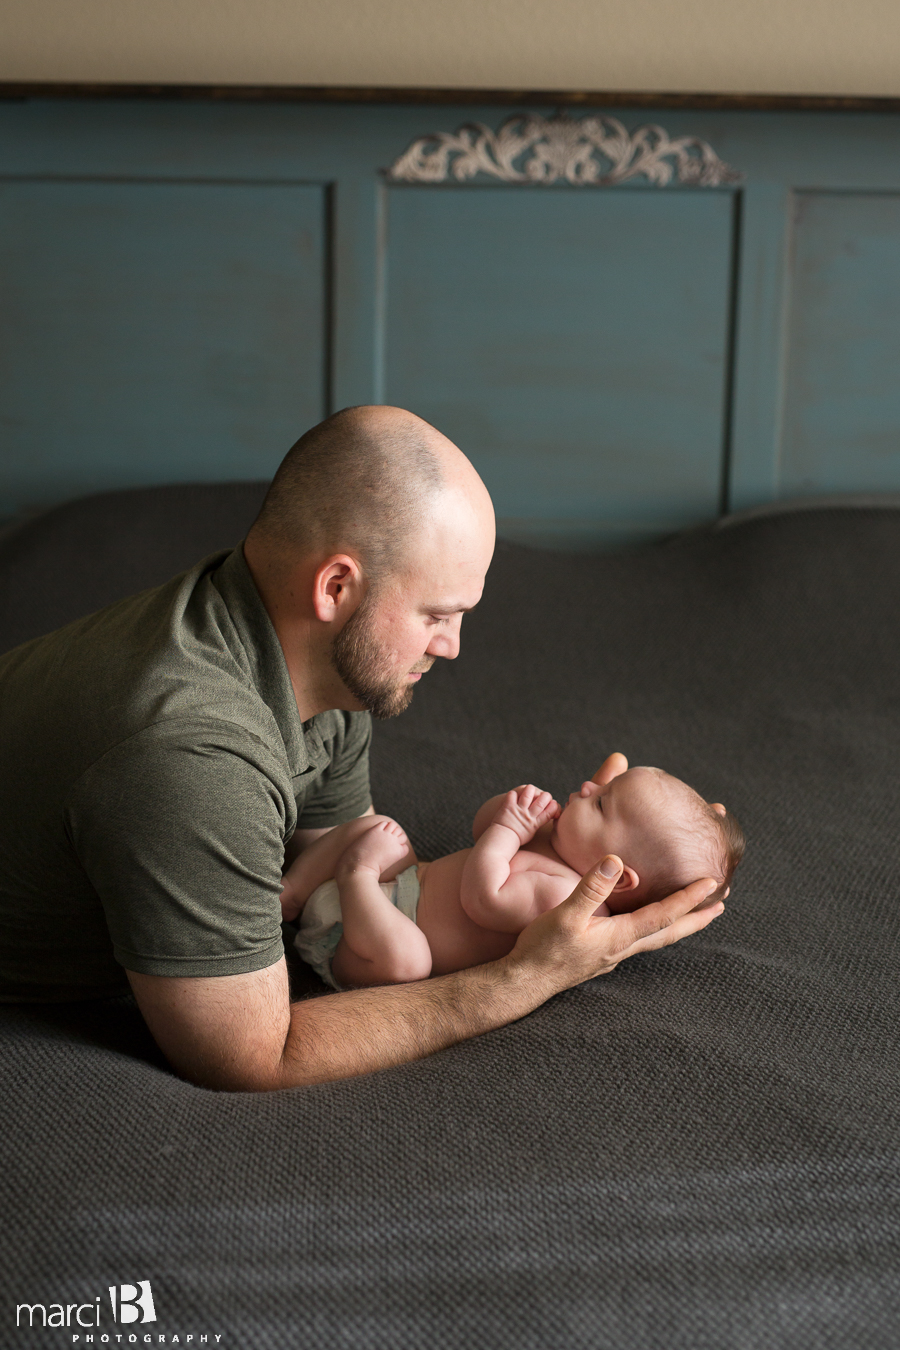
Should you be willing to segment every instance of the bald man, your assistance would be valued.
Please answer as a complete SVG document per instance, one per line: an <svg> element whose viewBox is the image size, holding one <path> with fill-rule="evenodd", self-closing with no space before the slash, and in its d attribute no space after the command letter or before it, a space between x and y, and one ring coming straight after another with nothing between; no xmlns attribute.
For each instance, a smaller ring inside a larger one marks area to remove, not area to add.
<svg viewBox="0 0 900 1350"><path fill-rule="evenodd" d="M399 408L346 409L306 434L286 456L243 546L206 559L184 575L6 654L0 669L0 1000L64 1000L113 994L131 988L150 1030L175 1070L200 1085L230 1090L271 1090L348 1077L412 1060L520 1017L560 990L612 969L627 956L668 944L705 926L723 906L696 909L716 886L710 878L632 914L593 919L622 871L619 859L606 859L564 904L534 921L503 960L419 983L344 992L291 1005L280 924L281 872L298 851L331 827L373 811L367 774L371 718L400 714L434 661L458 656L461 618L478 603L494 546L494 517L488 492L466 457L434 428Z"/></svg>

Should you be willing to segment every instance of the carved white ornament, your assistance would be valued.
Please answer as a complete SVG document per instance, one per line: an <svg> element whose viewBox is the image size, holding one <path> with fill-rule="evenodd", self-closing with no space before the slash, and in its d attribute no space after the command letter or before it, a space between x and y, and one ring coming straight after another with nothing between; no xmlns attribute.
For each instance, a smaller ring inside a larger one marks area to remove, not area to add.
<svg viewBox="0 0 900 1350"><path fill-rule="evenodd" d="M577 120L564 113L550 118L520 114L507 118L496 133L482 123L466 123L454 133L439 132L416 139L386 172L389 179L396 182L441 183L451 178L461 182L483 173L507 183L552 184L561 179L575 186L610 186L641 176L660 187L676 178L679 183L708 188L741 181L742 176L720 159L707 142L693 135L671 139L660 125L643 125L630 134L620 121L610 116L586 116Z"/></svg>

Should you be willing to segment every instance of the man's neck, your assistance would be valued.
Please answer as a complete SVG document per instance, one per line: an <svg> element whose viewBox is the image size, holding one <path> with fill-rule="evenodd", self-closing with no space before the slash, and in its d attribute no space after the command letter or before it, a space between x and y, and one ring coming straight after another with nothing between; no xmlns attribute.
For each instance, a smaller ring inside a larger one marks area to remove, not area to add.
<svg viewBox="0 0 900 1350"><path fill-rule="evenodd" d="M342 683L330 660L330 638L312 614L306 615L289 608L274 585L268 584L265 572L255 564L251 551L245 545L244 553L251 576L274 629L283 653L301 721L306 722L319 713L333 709L357 710L360 706Z"/></svg>
<svg viewBox="0 0 900 1350"><path fill-rule="evenodd" d="M349 711L358 710L359 705L347 691L329 663L326 671L322 672L320 667L297 656L297 648L276 629L276 633L283 651L301 721L305 722L322 712L334 709L340 709Z"/></svg>

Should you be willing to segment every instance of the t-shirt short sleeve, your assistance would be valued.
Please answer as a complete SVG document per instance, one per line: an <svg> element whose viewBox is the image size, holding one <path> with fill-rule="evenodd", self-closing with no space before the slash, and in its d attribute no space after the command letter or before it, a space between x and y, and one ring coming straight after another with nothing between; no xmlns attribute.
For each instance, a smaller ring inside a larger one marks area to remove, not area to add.
<svg viewBox="0 0 900 1350"><path fill-rule="evenodd" d="M315 736L321 740L326 766L307 791L297 794L298 826L302 828L330 828L364 814L372 803L369 769L369 755L372 731L370 714L332 711L312 719Z"/></svg>
<svg viewBox="0 0 900 1350"><path fill-rule="evenodd" d="M74 783L66 804L66 824L73 847L103 906L116 960L130 971L163 976L213 976L253 972L275 964L282 956L280 895L284 840L294 831L296 811L288 769L262 741L235 724L189 720L151 726L111 749Z"/></svg>

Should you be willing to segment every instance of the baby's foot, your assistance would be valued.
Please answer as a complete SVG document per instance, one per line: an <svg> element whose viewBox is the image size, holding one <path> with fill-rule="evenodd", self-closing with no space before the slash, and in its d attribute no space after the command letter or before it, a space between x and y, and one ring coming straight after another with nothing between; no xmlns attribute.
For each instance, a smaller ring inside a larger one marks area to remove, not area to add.
<svg viewBox="0 0 900 1350"><path fill-rule="evenodd" d="M349 872L370 871L380 877L392 864L401 860L410 850L409 840L400 825L388 818L376 822L345 851L339 860L336 871L336 879Z"/></svg>

